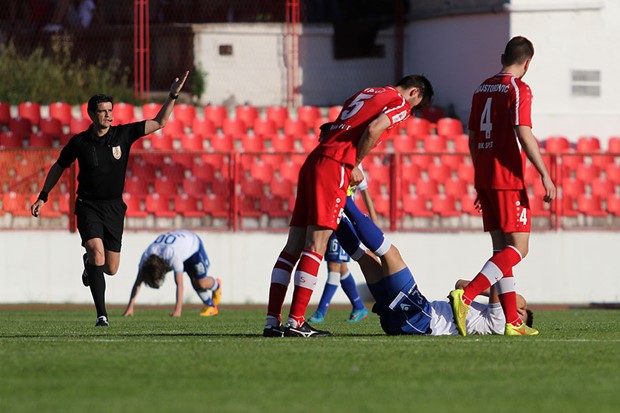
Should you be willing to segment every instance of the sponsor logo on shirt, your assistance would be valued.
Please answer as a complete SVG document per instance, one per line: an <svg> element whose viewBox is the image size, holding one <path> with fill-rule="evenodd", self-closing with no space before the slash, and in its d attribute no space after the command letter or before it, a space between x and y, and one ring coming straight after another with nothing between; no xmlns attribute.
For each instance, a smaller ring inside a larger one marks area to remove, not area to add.
<svg viewBox="0 0 620 413"><path fill-rule="evenodd" d="M403 120L408 116L408 112L407 110L403 110L392 117L393 123L395 123Z"/></svg>

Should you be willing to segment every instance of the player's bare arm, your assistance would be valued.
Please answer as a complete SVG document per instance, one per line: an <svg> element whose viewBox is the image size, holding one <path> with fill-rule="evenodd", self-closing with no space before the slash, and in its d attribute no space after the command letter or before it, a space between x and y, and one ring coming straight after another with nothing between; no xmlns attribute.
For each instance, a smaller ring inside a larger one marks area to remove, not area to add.
<svg viewBox="0 0 620 413"><path fill-rule="evenodd" d="M373 148L380 137L387 129L391 124L389 117L383 113L378 116L372 121L364 131L361 137L357 147L356 163L351 174L350 185L356 185L363 181L364 175L358 166L364 158Z"/></svg>
<svg viewBox="0 0 620 413"><path fill-rule="evenodd" d="M154 118L146 121L145 128L145 134L147 135L156 131L164 127L168 120L173 110L174 104L189 74L187 70L181 78L175 78L175 79L170 88L169 96L166 99L160 110Z"/></svg>
<svg viewBox="0 0 620 413"><path fill-rule="evenodd" d="M47 200L47 197L49 193L55 186L65 170L58 163L54 163L50 169L44 183L43 188L40 193L38 199L32 204L31 209L31 213L34 217L38 217L41 209Z"/></svg>
<svg viewBox="0 0 620 413"><path fill-rule="evenodd" d="M125 317L133 316L134 314L134 306L136 298L140 290L140 287L142 283L142 281L139 274L138 275L135 281L130 295L130 299L124 312L123 315Z"/></svg>
<svg viewBox="0 0 620 413"><path fill-rule="evenodd" d="M551 202L556 196L556 188L546 167L539 149L538 143L532 132L530 127L526 126L517 126L516 128L517 136L524 150L527 157L540 174L542 183L545 189L545 193L544 202Z"/></svg>

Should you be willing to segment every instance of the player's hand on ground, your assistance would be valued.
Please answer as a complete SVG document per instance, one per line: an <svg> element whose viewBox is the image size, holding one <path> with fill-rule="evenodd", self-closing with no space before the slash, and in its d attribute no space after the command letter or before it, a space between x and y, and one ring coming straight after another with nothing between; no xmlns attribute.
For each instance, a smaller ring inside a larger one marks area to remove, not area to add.
<svg viewBox="0 0 620 413"><path fill-rule="evenodd" d="M41 209L45 202L40 199L38 199L31 207L31 213L34 217L38 217Z"/></svg>
<svg viewBox="0 0 620 413"><path fill-rule="evenodd" d="M171 318L172 317L181 317L181 311L176 311L176 310L170 313Z"/></svg>
<svg viewBox="0 0 620 413"><path fill-rule="evenodd" d="M133 309L127 309L123 314L124 317L130 317L134 315L134 313Z"/></svg>
<svg viewBox="0 0 620 413"><path fill-rule="evenodd" d="M189 74L189 70L188 72L187 70L181 78L176 77L170 88L170 93L174 95L178 95L180 92Z"/></svg>

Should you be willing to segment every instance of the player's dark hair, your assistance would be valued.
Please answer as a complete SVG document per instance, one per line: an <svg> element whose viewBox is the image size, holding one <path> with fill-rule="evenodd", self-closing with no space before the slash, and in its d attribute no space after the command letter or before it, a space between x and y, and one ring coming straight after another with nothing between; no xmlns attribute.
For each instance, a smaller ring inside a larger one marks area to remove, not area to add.
<svg viewBox="0 0 620 413"><path fill-rule="evenodd" d="M396 85L397 87L401 87L404 89L414 88L414 87L419 89L421 93L423 98L419 105L415 109L419 109L423 108L431 103L434 95L434 91L432 85L428 79L423 75L416 74L414 75L409 75L402 78Z"/></svg>
<svg viewBox="0 0 620 413"><path fill-rule="evenodd" d="M92 112L95 113L97 109L99 103L111 102L113 106L113 101L112 97L102 94L98 94L91 97L88 102L87 107L88 112Z"/></svg>
<svg viewBox="0 0 620 413"><path fill-rule="evenodd" d="M534 55L534 47L531 41L524 37L520 36L515 36L506 45L501 61L504 66L509 66L515 64L521 64Z"/></svg>
<svg viewBox="0 0 620 413"><path fill-rule="evenodd" d="M524 320L525 324L529 327L532 327L534 319L534 314L531 309L526 309L527 316L525 322Z"/></svg>
<svg viewBox="0 0 620 413"><path fill-rule="evenodd" d="M150 255L144 263L141 268L139 274L140 279L147 285L152 288L158 289L163 283L166 274L168 270L168 267L166 263L161 257L154 255Z"/></svg>

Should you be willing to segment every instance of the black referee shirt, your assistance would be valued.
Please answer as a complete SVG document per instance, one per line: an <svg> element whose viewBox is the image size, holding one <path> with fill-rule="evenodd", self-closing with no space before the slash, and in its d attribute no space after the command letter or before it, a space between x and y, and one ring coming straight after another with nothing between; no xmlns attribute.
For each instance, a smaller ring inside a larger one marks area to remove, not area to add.
<svg viewBox="0 0 620 413"><path fill-rule="evenodd" d="M79 198L90 200L113 200L122 198L130 147L136 140L145 135L145 121L123 125L112 126L104 136L98 137L92 133L91 128L72 137L71 139L61 151L57 163L64 168L68 168L77 158L79 167L77 193Z"/></svg>

